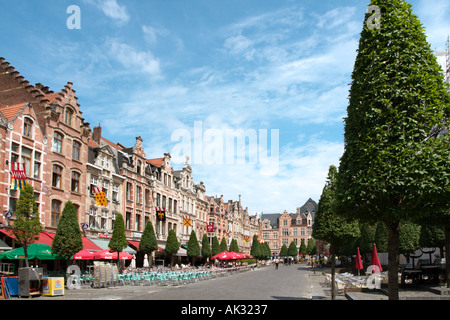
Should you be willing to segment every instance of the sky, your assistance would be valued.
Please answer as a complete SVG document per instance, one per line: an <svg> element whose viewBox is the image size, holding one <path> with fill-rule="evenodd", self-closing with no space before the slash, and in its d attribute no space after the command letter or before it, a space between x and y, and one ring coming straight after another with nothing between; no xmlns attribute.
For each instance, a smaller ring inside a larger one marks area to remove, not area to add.
<svg viewBox="0 0 450 320"><path fill-rule="evenodd" d="M104 138L132 148L138 136L142 137L146 158L161 158L165 152L171 153L174 170L180 170L187 159L192 166L194 183L204 182L208 196L223 196L225 200L237 200L240 194L250 214L293 212L310 198L318 202L331 164L337 166L344 150L344 127L349 89L358 43L369 1L251 0L126 0L1 0L0 27L2 34L0 54L31 83L41 83L58 93L67 82L72 82L85 120L92 128L100 123ZM450 0L408 0L425 28L432 50L444 50L450 31Z"/></svg>

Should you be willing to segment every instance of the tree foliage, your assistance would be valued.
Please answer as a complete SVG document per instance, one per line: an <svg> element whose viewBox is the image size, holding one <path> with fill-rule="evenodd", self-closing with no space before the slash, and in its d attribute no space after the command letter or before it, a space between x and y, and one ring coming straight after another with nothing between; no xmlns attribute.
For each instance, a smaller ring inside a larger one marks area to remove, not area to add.
<svg viewBox="0 0 450 320"><path fill-rule="evenodd" d="M209 240L206 234L204 234L202 238L202 244L201 253L202 257L207 258L211 257L211 249L210 245Z"/></svg>
<svg viewBox="0 0 450 320"><path fill-rule="evenodd" d="M15 219L12 231L14 237L14 241L24 248L25 258L25 264L27 268L29 265L27 250L28 246L36 242L39 238L40 232L42 231L42 227L39 216L38 207L35 201L34 194L34 187L27 185L21 190L14 214L15 214Z"/></svg>
<svg viewBox="0 0 450 320"><path fill-rule="evenodd" d="M152 266L152 261L153 259L151 258L152 252L157 251L158 247L157 241L152 222L149 220L146 225L143 232L139 245L139 251L142 252L147 255L149 263L149 266Z"/></svg>
<svg viewBox="0 0 450 320"><path fill-rule="evenodd" d="M379 28L373 28L367 23L373 12L366 14L352 77L347 115L345 119L345 149L341 160L337 182L338 203L341 212L365 222L384 222L389 234L389 299L398 299L398 256L400 224L404 220L411 220L416 216L439 212L447 210L450 187L450 161L449 134L444 134L450 114L450 96L444 83L443 75L425 35L424 29L419 20L412 12L412 7L403 0L372 0L370 4L379 7L381 14Z"/></svg>
<svg viewBox="0 0 450 320"><path fill-rule="evenodd" d="M56 233L52 242L52 253L53 253L67 260L71 258L75 254L83 249L83 245L81 233L79 226L75 207L71 201L68 201L65 205L59 222L57 228Z"/></svg>

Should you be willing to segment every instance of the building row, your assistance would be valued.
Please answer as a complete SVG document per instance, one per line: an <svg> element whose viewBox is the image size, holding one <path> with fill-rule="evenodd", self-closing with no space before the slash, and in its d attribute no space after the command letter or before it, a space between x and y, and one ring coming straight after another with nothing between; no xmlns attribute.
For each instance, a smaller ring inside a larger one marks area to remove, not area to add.
<svg viewBox="0 0 450 320"><path fill-rule="evenodd" d="M241 251L249 254L253 235L257 235L269 244L274 253L292 241L300 245L300 241L311 237L314 212L317 206L311 199L294 214L275 214L249 215L248 208L244 208L240 194L237 200L226 200L221 196L208 196L205 183L194 181L192 169L187 161L178 171L171 166L171 154L165 153L161 158L151 159L146 157L142 138L138 135L133 146L126 146L103 137L101 123L92 128L84 119L72 82L68 82L60 92L54 92L40 83L32 85L4 59L0 57L0 207L0 231L9 228L14 222L14 213L21 191L11 189L11 170L14 163L23 163L28 183L34 187L41 222L46 233L55 233L65 204L70 200L75 206L79 223L86 238L106 241L111 237L117 213L121 213L124 219L126 236L131 248L137 251L142 234L148 221L152 222L158 242L163 249L169 230L174 230L181 245L185 247L193 230L200 242L205 234L210 237L225 238L229 244L232 239L236 239ZM107 200L106 206L98 206L95 195L96 188L101 188ZM185 254L185 249L180 249L180 255ZM164 219L159 218L162 212Z"/></svg>
<svg viewBox="0 0 450 320"><path fill-rule="evenodd" d="M65 203L70 200L75 206L79 223L86 237L93 239L106 239L111 236L117 214L121 213L124 219L127 238L132 248L138 249L139 240L148 221L153 223L158 242L164 247L169 230L174 230L180 243L186 245L193 229L200 241L205 233L211 238L215 236L220 240L224 237L229 241L236 239L242 251L250 251L250 243L248 239L259 233L261 224L257 216L249 216L248 209L243 207L240 194L238 200L225 200L221 197L208 196L203 182L195 183L188 160L179 171L172 167L170 154L166 153L160 158L148 159L143 148L143 139L137 136L133 146L129 147L111 141L102 136L101 124L91 129L90 124L85 121L72 83L68 82L60 92L54 92L40 83L32 85L4 59L0 57L0 183L1 227L8 228L14 223L14 213L21 190L11 190L11 171L14 163L23 163L26 172L27 182L33 186L42 224L46 232L52 233L56 231ZM94 190L102 188L107 200L107 206L97 206ZM164 213L164 219L159 219L157 213Z"/></svg>

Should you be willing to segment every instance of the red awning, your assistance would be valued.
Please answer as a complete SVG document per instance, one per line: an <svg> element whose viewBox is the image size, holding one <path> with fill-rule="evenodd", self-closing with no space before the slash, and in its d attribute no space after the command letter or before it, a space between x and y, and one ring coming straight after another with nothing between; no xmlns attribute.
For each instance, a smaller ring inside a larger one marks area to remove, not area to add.
<svg viewBox="0 0 450 320"><path fill-rule="evenodd" d="M136 251L139 251L139 247L140 241L128 240L127 240L129 244L136 248Z"/></svg>
<svg viewBox="0 0 450 320"><path fill-rule="evenodd" d="M83 249L94 252L98 252L104 250L98 246L93 242L87 238L86 237L82 237L83 245Z"/></svg>

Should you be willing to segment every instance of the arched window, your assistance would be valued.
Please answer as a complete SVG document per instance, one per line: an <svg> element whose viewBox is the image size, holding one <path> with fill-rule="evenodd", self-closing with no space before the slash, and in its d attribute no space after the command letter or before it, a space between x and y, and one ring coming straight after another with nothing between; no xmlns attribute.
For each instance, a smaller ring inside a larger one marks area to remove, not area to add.
<svg viewBox="0 0 450 320"><path fill-rule="evenodd" d="M72 158L79 161L80 160L80 156L81 144L77 141L73 141L72 152Z"/></svg>
<svg viewBox="0 0 450 320"><path fill-rule="evenodd" d="M63 139L63 135L58 132L56 132L54 133L53 146L53 150L59 153L62 153L62 147Z"/></svg>
<svg viewBox="0 0 450 320"><path fill-rule="evenodd" d="M27 137L32 138L32 133L33 121L29 118L25 118L24 122L23 131L23 135Z"/></svg>
<svg viewBox="0 0 450 320"><path fill-rule="evenodd" d="M51 205L51 226L55 226L54 227L58 226L59 221L61 212L61 201L57 200L52 200Z"/></svg>
<svg viewBox="0 0 450 320"><path fill-rule="evenodd" d="M80 187L80 179L81 175L77 172L73 171L72 173L71 182L71 191L73 192L77 192L78 194Z"/></svg>
<svg viewBox="0 0 450 320"><path fill-rule="evenodd" d="M61 188L61 187L62 167L61 167L57 165L53 165L52 170L52 187Z"/></svg>
<svg viewBox="0 0 450 320"><path fill-rule="evenodd" d="M68 126L72 126L72 122L73 116L74 113L72 109L68 107L66 107L65 112L65 121L64 119L65 124L70 125Z"/></svg>

